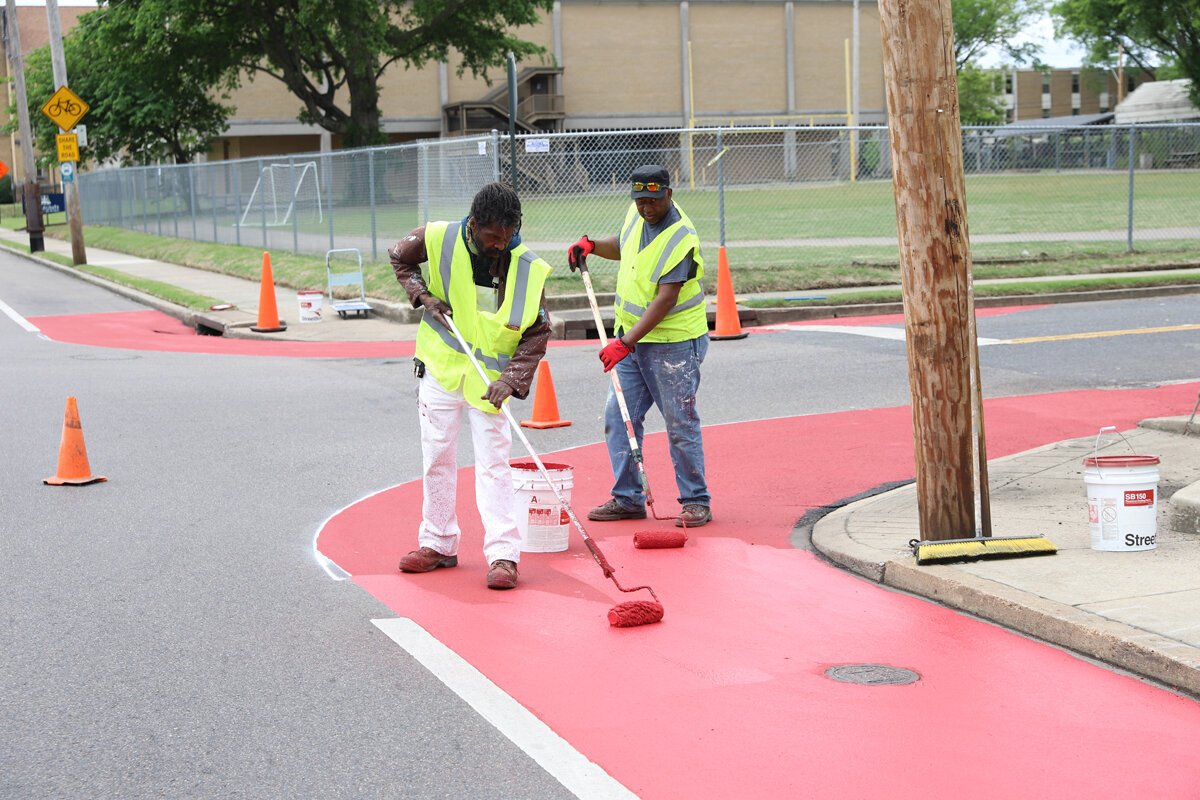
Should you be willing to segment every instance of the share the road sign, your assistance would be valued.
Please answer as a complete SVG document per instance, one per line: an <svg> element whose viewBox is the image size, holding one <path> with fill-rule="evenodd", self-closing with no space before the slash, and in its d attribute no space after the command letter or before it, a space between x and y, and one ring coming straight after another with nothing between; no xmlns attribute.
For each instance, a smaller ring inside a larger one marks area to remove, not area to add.
<svg viewBox="0 0 1200 800"><path fill-rule="evenodd" d="M52 96L42 108L42 113L63 130L70 131L89 112L90 106L66 86L61 86Z"/></svg>
<svg viewBox="0 0 1200 800"><path fill-rule="evenodd" d="M58 162L75 162L79 161L79 149L77 136L74 134L57 134L56 139Z"/></svg>

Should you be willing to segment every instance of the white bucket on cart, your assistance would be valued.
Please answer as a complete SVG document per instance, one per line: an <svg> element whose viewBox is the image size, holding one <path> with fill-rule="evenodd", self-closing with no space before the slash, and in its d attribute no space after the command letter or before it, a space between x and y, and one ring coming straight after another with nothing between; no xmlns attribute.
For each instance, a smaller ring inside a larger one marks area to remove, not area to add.
<svg viewBox="0 0 1200 800"><path fill-rule="evenodd" d="M322 318L323 293L315 290L303 290L297 292L297 296L299 315L299 322L304 323L320 322Z"/></svg>
<svg viewBox="0 0 1200 800"><path fill-rule="evenodd" d="M573 484L572 467L568 465L544 462L549 484L534 462L520 462L510 464L514 487L517 498L516 516L522 542L521 552L559 552L568 549L570 520L566 507L559 500L554 490L556 487L566 503L570 503Z"/></svg>
<svg viewBox="0 0 1200 800"><path fill-rule="evenodd" d="M1157 505L1160 458L1149 455L1119 455L1103 456L1095 455L1084 460L1084 478L1087 489L1089 524L1092 549L1106 551L1138 551L1154 549L1157 545Z"/></svg>

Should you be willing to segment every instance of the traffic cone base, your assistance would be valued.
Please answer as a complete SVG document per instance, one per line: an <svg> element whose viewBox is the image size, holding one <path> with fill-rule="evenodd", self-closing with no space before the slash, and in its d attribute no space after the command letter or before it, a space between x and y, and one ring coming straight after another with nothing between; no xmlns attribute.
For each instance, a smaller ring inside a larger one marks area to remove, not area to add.
<svg viewBox="0 0 1200 800"><path fill-rule="evenodd" d="M747 338L748 333L742 331L725 246L720 246L718 253L717 307L716 312L715 328L708 338L714 340L726 340Z"/></svg>
<svg viewBox="0 0 1200 800"><path fill-rule="evenodd" d="M267 333L286 331L286 325L279 319L269 252L264 250L260 286L260 298L257 325L250 327L253 332Z"/></svg>
<svg viewBox="0 0 1200 800"><path fill-rule="evenodd" d="M533 419L520 422L521 427L536 429L544 429L562 427L572 425L570 421L560 419L553 383L548 362L544 358L538 366L533 408Z"/></svg>
<svg viewBox="0 0 1200 800"><path fill-rule="evenodd" d="M75 397L68 397L65 410L63 427L59 451L57 472L55 476L43 479L44 484L57 486L64 485L81 486L106 481L106 477L91 474Z"/></svg>

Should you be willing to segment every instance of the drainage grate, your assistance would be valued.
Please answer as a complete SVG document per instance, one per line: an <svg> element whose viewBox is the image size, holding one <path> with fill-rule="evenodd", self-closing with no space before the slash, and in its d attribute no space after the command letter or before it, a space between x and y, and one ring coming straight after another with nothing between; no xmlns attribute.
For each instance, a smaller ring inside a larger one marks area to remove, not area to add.
<svg viewBox="0 0 1200 800"><path fill-rule="evenodd" d="M876 664L843 664L828 668L825 672L826 677L840 682L856 684L873 685L900 685L914 683L920 679L920 675L916 672L908 669Z"/></svg>

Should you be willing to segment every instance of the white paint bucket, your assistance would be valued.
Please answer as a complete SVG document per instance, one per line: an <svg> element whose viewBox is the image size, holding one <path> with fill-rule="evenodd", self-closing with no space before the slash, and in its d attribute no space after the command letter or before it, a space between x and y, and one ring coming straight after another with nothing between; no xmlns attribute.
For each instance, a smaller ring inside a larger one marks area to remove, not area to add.
<svg viewBox="0 0 1200 800"><path fill-rule="evenodd" d="M510 465L517 502L516 515L518 528L521 534L521 552L561 552L568 548L570 520L566 507L560 502L554 490L556 487L566 504L570 503L573 484L572 467L568 465L543 462L549 484L534 462L518 462Z"/></svg>
<svg viewBox="0 0 1200 800"><path fill-rule="evenodd" d="M323 293L315 290L297 291L299 318L300 323L309 323L320 322L322 318Z"/></svg>
<svg viewBox="0 0 1200 800"><path fill-rule="evenodd" d="M1089 525L1092 549L1106 551L1138 551L1154 549L1157 544L1157 503L1160 459L1156 456L1144 455L1121 455L1103 456L1095 455L1084 460L1084 479L1087 490Z"/></svg>

